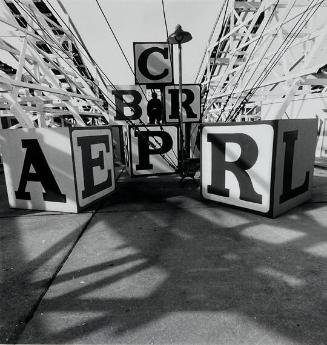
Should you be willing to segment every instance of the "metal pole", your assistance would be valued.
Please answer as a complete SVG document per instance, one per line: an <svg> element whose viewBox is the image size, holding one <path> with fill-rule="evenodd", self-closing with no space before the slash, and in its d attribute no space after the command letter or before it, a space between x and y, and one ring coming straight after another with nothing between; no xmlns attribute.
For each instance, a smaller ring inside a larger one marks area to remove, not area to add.
<svg viewBox="0 0 327 345"><path fill-rule="evenodd" d="M183 124L182 105L182 60L181 43L178 43L179 61L179 115L180 129L180 133L181 139L180 137L181 147L181 162L183 165L184 157L184 139Z"/></svg>

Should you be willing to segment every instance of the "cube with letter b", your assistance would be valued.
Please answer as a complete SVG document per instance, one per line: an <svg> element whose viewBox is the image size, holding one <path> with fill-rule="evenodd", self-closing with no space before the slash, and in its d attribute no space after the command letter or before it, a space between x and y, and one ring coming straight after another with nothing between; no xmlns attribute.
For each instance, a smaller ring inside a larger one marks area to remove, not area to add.
<svg viewBox="0 0 327 345"><path fill-rule="evenodd" d="M115 105L114 123L123 125L126 124L126 121L136 124L146 123L148 119L146 111L147 104L146 95L146 90L144 86L138 85L116 85L109 95L110 98Z"/></svg>
<svg viewBox="0 0 327 345"><path fill-rule="evenodd" d="M308 200L311 195L317 131L317 119L302 119L300 120L278 120L243 123L206 124L202 126L201 139L201 193L204 198L246 209L271 217L275 217L284 212Z"/></svg>
<svg viewBox="0 0 327 345"><path fill-rule="evenodd" d="M39 128L9 129L0 131L0 140L9 204L13 208L35 209L42 210L76 212L114 191L115 187L112 140L111 128L107 127L88 128L88 127L64 128Z"/></svg>

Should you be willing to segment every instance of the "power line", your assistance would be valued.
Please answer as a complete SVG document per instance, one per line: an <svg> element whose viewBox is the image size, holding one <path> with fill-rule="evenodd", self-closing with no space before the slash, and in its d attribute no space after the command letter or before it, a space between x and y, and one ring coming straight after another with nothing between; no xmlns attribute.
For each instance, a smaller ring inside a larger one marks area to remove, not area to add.
<svg viewBox="0 0 327 345"><path fill-rule="evenodd" d="M222 110L220 112L220 117L226 107L228 102L232 95L239 81L244 73L249 62L253 54L263 35L263 34L267 27L278 5L280 0L278 0L275 5L269 17L254 46L246 62L245 63L243 68L241 72L238 77L237 81L235 83L231 92L227 98L227 100L226 100ZM217 122L219 118L218 118L216 122Z"/></svg>
<svg viewBox="0 0 327 345"><path fill-rule="evenodd" d="M165 9L164 0L161 0L162 8L163 15L164 19L165 27L167 39L168 39L169 36L167 24L166 15Z"/></svg>
<svg viewBox="0 0 327 345"><path fill-rule="evenodd" d="M109 21L102 8L98 0L95 0L110 30L121 52L129 68L134 76L136 81L138 81L136 77L136 75L121 45L112 27L109 22ZM140 89L146 99L146 96L143 90L139 84Z"/></svg>
<svg viewBox="0 0 327 345"><path fill-rule="evenodd" d="M310 4L306 10L304 11L299 19L296 24L287 36L286 40L284 40L280 47L280 49L277 49L275 53L273 55L268 63L266 67L268 67L268 71L265 72L265 74L258 77L253 86L248 92L246 96L243 100L241 104L237 108L234 113L235 114L231 114L231 119L233 120L238 114L244 105L252 96L256 89L258 89L261 85L265 79L270 73L273 68L275 67L279 60L284 54L286 50L290 47L292 43L295 39L297 35L302 29L296 34L294 36L293 31L295 30L293 29L298 30L298 28L294 28L299 24L303 17L308 11L312 9L310 7L314 0L312 0ZM287 42L288 38L293 34L291 41ZM288 46L283 47L284 44L288 44ZM269 67L267 66L271 64Z"/></svg>
<svg viewBox="0 0 327 345"><path fill-rule="evenodd" d="M81 46L85 51L88 57L88 60L98 69L102 72L103 76L105 76L109 82L109 84L113 87L114 87L113 83L111 81L106 75L102 69L96 62L88 50L77 31L73 23L70 22L75 30L78 37L75 34L62 18L61 16L48 0L45 0L47 3L60 19L61 21L66 27L70 33ZM102 75L98 72L99 76L104 84L105 85L104 81L102 79ZM84 52L81 52L83 56L87 58L83 53ZM61 6L62 6L60 2L59 2Z"/></svg>
<svg viewBox="0 0 327 345"><path fill-rule="evenodd" d="M164 20L166 35L167 42L168 42L169 34L168 29L166 16L166 12L164 2L164 0L161 0L162 7L162 11ZM172 45L170 44L168 44L169 54L171 64L172 66L172 58L173 52ZM175 84L174 87L175 89Z"/></svg>
<svg viewBox="0 0 327 345"><path fill-rule="evenodd" d="M223 6L221 6L220 11L218 15L212 28L211 32L209 36L208 43L210 43L214 33L219 21L221 14L223 10ZM202 65L206 55L206 51L205 51L202 57L201 61L197 74L195 78L195 82L199 76L201 69ZM227 0L227 5L225 6L229 6L228 5L229 0ZM223 21L224 23L224 20Z"/></svg>
<svg viewBox="0 0 327 345"><path fill-rule="evenodd" d="M39 21L27 10L21 5L19 0L14 0L19 6L40 28L43 33L46 34L63 53L66 54L69 59L73 58L61 47L47 31ZM132 126L139 132L143 135L142 133L128 117L116 107L112 106L108 103L108 104L112 109L120 114L130 126ZM177 168L174 163L168 161L164 154L160 154L167 163L175 170ZM147 132L151 132L150 131L144 122L140 119L139 120L140 122ZM110 103L114 104L112 100L104 93L103 94L107 99ZM40 39L44 41L45 44L49 44L48 43L45 39L40 36ZM160 144L157 139L153 137L156 144ZM173 149L172 151L176 158L177 160L177 156L174 150ZM149 141L149 144L153 147L153 143ZM29 23L28 25L34 30L34 29ZM106 76L108 75L104 74L109 81L110 79ZM111 85L118 91L113 84ZM124 103L127 105L132 109L128 104L129 103ZM91 80L92 84L93 83L95 82ZM76 72L79 74L79 71ZM61 16L60 19L62 20Z"/></svg>
<svg viewBox="0 0 327 345"><path fill-rule="evenodd" d="M226 23L226 19L227 9L229 5L229 0L228 0L225 6L225 10L222 23L223 28L221 30L217 41L218 41L216 56L216 59L219 53L220 47L223 42L221 41L222 35L226 33L227 29L227 25L225 28ZM204 102L203 107L203 112L205 109L205 104L206 104L209 93L209 90L212 79L212 74L206 87L207 87L207 91ZM209 61L209 69L208 73L210 73L210 60ZM218 86L217 86L214 91L215 92ZM213 65L213 69L214 71L214 67ZM210 57L208 58L210 59ZM220 13L221 15L221 12Z"/></svg>
<svg viewBox="0 0 327 345"><path fill-rule="evenodd" d="M119 41L119 40L114 32L114 31L110 24L108 19L103 10L98 0L96 0L96 2L107 24L109 28L115 39L115 40L119 47L124 57L124 58L128 65L135 78L135 81L138 82L136 75L136 74L133 70L121 45ZM146 99L147 99L145 94L141 86L138 84L139 87L145 98ZM159 124L160 130L163 131L163 128L161 124ZM177 158L176 154L174 153L176 157Z"/></svg>
<svg viewBox="0 0 327 345"><path fill-rule="evenodd" d="M273 37L259 61L258 60L257 66L259 66L261 62L265 57L266 54L268 50L271 46L273 42L277 36L277 34L280 30L283 25L283 22L278 28L278 29L274 35L273 33ZM231 110L230 114L232 114L238 101L241 97L242 94L246 88L249 83L251 79L254 75L256 71L256 68L254 68L254 70L251 76L248 80L242 91L237 99L234 104L234 105ZM293 2L292 6L291 6L286 15L285 18L287 18L287 17L294 6L295 2Z"/></svg>
<svg viewBox="0 0 327 345"><path fill-rule="evenodd" d="M241 103L233 113L229 115L231 120L235 119L245 103L249 101L249 100L253 95L254 91L260 87L266 78L277 64L280 59L285 53L286 51L291 45L310 19L318 9L325 0L320 1L320 3L316 3L311 7L314 1L312 0L305 11L304 11L299 19L293 28L289 33L286 38L283 42L279 49L277 49L275 53L272 57L268 63L266 67L270 64L267 71L263 75L259 76L253 86L248 92L246 96ZM314 9L311 13L308 12ZM285 45L282 49L281 47L285 44ZM306 17L303 19L304 15ZM289 39L290 35L292 37ZM313 8L316 7L316 9Z"/></svg>
<svg viewBox="0 0 327 345"><path fill-rule="evenodd" d="M106 22L113 36L114 36L115 40L118 45L120 50L124 57L124 58L128 65L130 69L134 76L135 76L135 74L130 64L120 43L118 38L117 37L110 24L108 19L103 10L98 0L95 0Z"/></svg>
<svg viewBox="0 0 327 345"><path fill-rule="evenodd" d="M136 75L121 45L112 27L109 22L109 21L102 8L98 0L95 0L110 30L123 56L131 71L135 78L136 82L138 82ZM142 92L146 99L146 96L143 90L140 85L138 85L140 88Z"/></svg>

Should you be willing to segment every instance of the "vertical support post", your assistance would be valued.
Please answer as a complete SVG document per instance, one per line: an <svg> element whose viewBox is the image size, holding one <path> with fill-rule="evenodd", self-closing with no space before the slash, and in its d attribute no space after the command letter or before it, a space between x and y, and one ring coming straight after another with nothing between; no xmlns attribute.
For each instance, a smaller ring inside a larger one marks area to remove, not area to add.
<svg viewBox="0 0 327 345"><path fill-rule="evenodd" d="M190 158L190 150L191 132L191 123L187 122L185 124L185 149L184 158L186 159Z"/></svg>
<svg viewBox="0 0 327 345"><path fill-rule="evenodd" d="M179 112L180 132L181 152L181 163L183 166L184 156L184 133L183 124L182 105L182 59L181 44L179 41L178 46L179 68Z"/></svg>

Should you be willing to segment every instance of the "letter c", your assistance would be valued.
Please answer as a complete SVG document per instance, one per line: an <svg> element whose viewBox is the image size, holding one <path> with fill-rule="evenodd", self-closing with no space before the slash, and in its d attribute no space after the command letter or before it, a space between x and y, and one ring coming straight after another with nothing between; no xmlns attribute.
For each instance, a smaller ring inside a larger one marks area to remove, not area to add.
<svg viewBox="0 0 327 345"><path fill-rule="evenodd" d="M168 68L164 68L163 72L159 74L154 74L149 71L147 63L150 55L154 53L159 53L167 60L169 57L168 51L168 47L164 48L156 47L151 47L151 48L144 50L140 55L138 61L138 67L143 76L151 80L159 80L166 77L169 73L169 72Z"/></svg>

